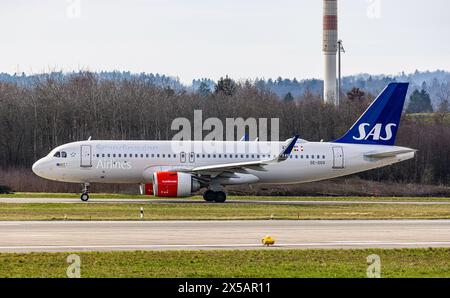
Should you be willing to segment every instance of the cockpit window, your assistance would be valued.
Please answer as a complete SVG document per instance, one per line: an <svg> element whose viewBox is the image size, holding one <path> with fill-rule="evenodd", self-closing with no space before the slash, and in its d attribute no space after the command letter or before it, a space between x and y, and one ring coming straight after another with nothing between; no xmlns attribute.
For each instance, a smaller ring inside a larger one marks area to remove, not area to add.
<svg viewBox="0 0 450 298"><path fill-rule="evenodd" d="M63 151L62 152L58 151L59 152L56 152L53 156L57 158L67 158L67 152Z"/></svg>

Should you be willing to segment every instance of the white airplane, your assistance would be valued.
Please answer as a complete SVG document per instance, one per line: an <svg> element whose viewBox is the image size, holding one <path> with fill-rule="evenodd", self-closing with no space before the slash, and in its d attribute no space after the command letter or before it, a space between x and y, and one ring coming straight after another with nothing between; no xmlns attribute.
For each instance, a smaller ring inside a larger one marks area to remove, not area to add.
<svg viewBox="0 0 450 298"><path fill-rule="evenodd" d="M163 197L186 197L206 187L203 197L207 202L226 202L225 186L262 183L267 184L287 184L313 182L352 174L386 166L414 158L416 150L394 145L408 87L408 83L393 83L388 85L361 117L343 137L333 142L309 142L302 140L297 136L285 142L256 142L148 141L97 141L91 140L71 143L60 146L51 151L49 155L36 162L31 169L36 175L51 180L83 184L81 200L86 202L89 198L88 190L91 183L135 183L141 185L141 193ZM210 152L206 143L221 150L214 152ZM180 143L185 150L179 148Z"/></svg>

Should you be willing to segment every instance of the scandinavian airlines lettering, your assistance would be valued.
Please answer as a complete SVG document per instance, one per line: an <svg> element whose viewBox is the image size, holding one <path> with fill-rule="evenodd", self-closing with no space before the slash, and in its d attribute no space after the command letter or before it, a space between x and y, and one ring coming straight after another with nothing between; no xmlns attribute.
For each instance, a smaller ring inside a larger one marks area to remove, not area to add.
<svg viewBox="0 0 450 298"><path fill-rule="evenodd" d="M359 140L357 141L372 139L378 141L378 140L387 141L392 139L393 135L392 129L398 125L391 123L386 125L385 128L385 135L381 136L383 125L384 124L378 123L367 133L367 129L371 127L369 123L361 123L358 128L359 132L359 137L353 136L354 141L355 140Z"/></svg>

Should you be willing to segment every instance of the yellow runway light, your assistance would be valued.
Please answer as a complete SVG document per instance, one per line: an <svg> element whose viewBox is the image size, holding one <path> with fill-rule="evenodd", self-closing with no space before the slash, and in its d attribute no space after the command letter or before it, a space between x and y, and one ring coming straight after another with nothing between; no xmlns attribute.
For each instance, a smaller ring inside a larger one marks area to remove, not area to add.
<svg viewBox="0 0 450 298"><path fill-rule="evenodd" d="M270 236L264 236L266 237L262 238L262 244L266 246L270 246L275 244L275 239Z"/></svg>

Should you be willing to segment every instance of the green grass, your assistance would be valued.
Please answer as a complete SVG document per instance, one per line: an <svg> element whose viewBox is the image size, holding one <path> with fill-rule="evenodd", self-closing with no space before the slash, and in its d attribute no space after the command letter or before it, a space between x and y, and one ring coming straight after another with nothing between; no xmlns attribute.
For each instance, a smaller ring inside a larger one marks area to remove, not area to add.
<svg viewBox="0 0 450 298"><path fill-rule="evenodd" d="M140 204L108 203L91 204L71 203L32 203L28 204L14 203L1 203L0 208L0 220L97 220L138 220L140 207L144 207L145 213L145 220L251 220L270 219L293 220L302 219L306 220L319 219L450 219L450 205L384 205L380 204L366 205L361 204L339 205L273 205L251 204L206 204L160 203L156 204L144 203Z"/></svg>
<svg viewBox="0 0 450 298"><path fill-rule="evenodd" d="M408 120L421 119L425 120L432 121L434 117L442 117L443 119L446 123L450 123L450 113L415 113L413 114L407 114L406 117Z"/></svg>
<svg viewBox="0 0 450 298"><path fill-rule="evenodd" d="M369 201L406 202L414 201L421 202L431 201L436 202L450 202L450 198L440 197L324 197L302 196L228 196L228 200L249 200L272 201ZM33 193L20 192L7 195L4 194L0 195L1 198L75 198L79 198L81 194L61 193ZM118 194L96 193L91 193L89 198L96 199L143 199L151 201L156 199L161 200L161 198L156 198L152 196L148 196L129 194ZM195 199L196 200L203 200L202 196L195 196L191 198L187 198L187 200Z"/></svg>
<svg viewBox="0 0 450 298"><path fill-rule="evenodd" d="M293 278L316 277L365 278L368 265L365 261L370 254L378 254L381 259L381 276L388 278L415 278L450 277L450 249L408 249L386 250L381 249L359 250L274 250L269 249L249 251L175 251L113 252L78 253L81 259L81 277L99 277L103 278L112 277L154 277L158 278L169 277L182 277L203 278L220 277ZM69 253L32 253L30 254L0 254L0 277L65 277L67 266L66 260Z"/></svg>

